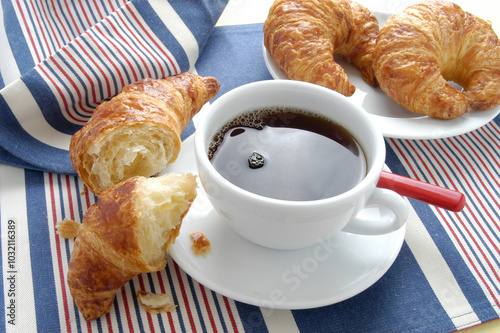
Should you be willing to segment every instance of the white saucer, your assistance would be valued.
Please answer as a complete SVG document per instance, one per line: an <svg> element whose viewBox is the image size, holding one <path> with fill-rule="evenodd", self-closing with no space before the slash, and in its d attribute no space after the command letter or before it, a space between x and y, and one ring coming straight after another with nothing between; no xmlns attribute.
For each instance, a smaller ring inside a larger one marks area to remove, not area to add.
<svg viewBox="0 0 500 333"><path fill-rule="evenodd" d="M341 57L336 56L335 60L345 71L350 81L356 88L355 93L349 97L353 102L366 110L385 137L405 139L433 139L449 137L466 133L481 127L496 117L500 112L500 105L489 110L472 110L457 119L445 120L436 119L410 112L393 100L378 87L374 88L366 83L362 78L360 71ZM271 75L274 79L288 79L278 67L262 43L264 60ZM386 13L373 11L381 27L390 15Z"/></svg>
<svg viewBox="0 0 500 333"><path fill-rule="evenodd" d="M217 214L209 202L203 188L199 186L198 195L184 219L179 236L170 248L169 254L183 270L202 285L232 299L253 305L281 309L301 309L318 307L343 301L365 290L381 278L394 262L403 244L406 226L392 233L382 236L363 236L340 232L323 243L304 249L283 251L266 248L250 242L233 232ZM179 157L175 163L168 166L165 172L190 172L197 174L194 152L194 135L184 141ZM205 256L193 255L190 233L199 230L204 232L211 242L212 251ZM379 210L374 207L374 215Z"/></svg>

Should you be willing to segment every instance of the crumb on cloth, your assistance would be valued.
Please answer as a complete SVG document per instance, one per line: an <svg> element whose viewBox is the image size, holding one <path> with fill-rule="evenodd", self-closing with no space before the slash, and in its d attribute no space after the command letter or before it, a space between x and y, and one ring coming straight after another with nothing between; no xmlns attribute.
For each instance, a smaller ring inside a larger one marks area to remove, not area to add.
<svg viewBox="0 0 500 333"><path fill-rule="evenodd" d="M81 224L77 222L69 219L64 219L56 224L56 227L57 231L62 238L71 239L76 237L77 231L80 225Z"/></svg>
<svg viewBox="0 0 500 333"><path fill-rule="evenodd" d="M178 306L174 302L172 297L167 294L160 294L150 293L143 290L139 290L136 294L140 305L143 306L146 311L152 314L156 314L170 312L174 310Z"/></svg>

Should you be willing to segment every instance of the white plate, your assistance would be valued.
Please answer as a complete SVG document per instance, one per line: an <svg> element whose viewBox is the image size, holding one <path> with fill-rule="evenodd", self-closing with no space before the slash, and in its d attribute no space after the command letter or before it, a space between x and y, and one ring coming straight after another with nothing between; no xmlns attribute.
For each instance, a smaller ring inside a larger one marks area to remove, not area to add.
<svg viewBox="0 0 500 333"><path fill-rule="evenodd" d="M359 70L345 60L344 58L335 56L335 61L344 68L350 81L356 88L355 93L350 97L354 103L364 108L371 116L371 117L385 137L405 139L433 139L449 137L466 133L481 127L491 121L500 111L500 106L487 110L481 110L481 111L470 109L469 112L458 118L451 120L444 120L436 119L410 112L398 104L382 91L379 87L375 88L367 84L362 78ZM262 44L264 58L267 68L274 79L287 79L283 73L277 66L265 47ZM389 16L387 13L374 12L381 26Z"/></svg>
<svg viewBox="0 0 500 333"><path fill-rule="evenodd" d="M221 219L210 204L202 187L198 187L198 195L184 219L179 236L170 248L169 254L186 273L203 285L219 293L235 300L254 305L280 309L302 309L323 306L343 301L365 290L381 278L394 262L404 241L406 226L395 232L382 236L362 236L341 232L322 243L305 249L289 251L275 250L263 247L250 242L235 233ZM180 155L175 163L168 166L165 172L190 172L197 174L194 152L194 137L192 136L184 141ZM205 257L193 255L190 233L199 230L204 232L211 242L212 251ZM374 207L373 214L379 213L378 209Z"/></svg>

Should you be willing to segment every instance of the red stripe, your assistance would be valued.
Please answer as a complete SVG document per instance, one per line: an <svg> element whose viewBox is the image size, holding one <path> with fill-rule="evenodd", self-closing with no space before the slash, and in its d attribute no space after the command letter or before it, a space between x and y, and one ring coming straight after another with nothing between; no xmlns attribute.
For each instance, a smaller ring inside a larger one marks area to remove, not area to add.
<svg viewBox="0 0 500 333"><path fill-rule="evenodd" d="M108 328L108 332L113 332L113 329L111 317L110 313L108 312L105 316L107 328Z"/></svg>
<svg viewBox="0 0 500 333"><path fill-rule="evenodd" d="M136 13L131 10L129 12L132 16L137 24L152 43L156 46L158 50L162 50L163 49L155 40L145 28L142 24L138 17L137 18ZM171 64L173 69L176 74L178 73L178 70L175 65L171 58L167 55L169 54L164 53L167 58ZM160 69L162 73L162 78L166 76L166 75L163 69L163 66L160 65Z"/></svg>
<svg viewBox="0 0 500 333"><path fill-rule="evenodd" d="M71 332L70 316L69 311L68 296L66 292L66 283L62 260L62 255L60 239L57 234L55 238L59 277L61 289L63 305L65 318L66 328L67 332ZM54 184L53 179L53 173L48 173L49 180L50 198L50 202L53 220L54 228L58 222L56 205Z"/></svg>
<svg viewBox="0 0 500 333"><path fill-rule="evenodd" d="M134 332L133 324L132 321L129 307L128 303L128 299L126 293L125 287L120 287L121 291L124 308L128 326L129 328L129 332Z"/></svg>
<svg viewBox="0 0 500 333"><path fill-rule="evenodd" d="M459 172L463 181L464 179L467 185L476 199L475 201L480 205L488 217L489 217L490 221L494 221L494 217L489 213L483 202L482 198L476 191L472 190L473 186L467 178L461 169L462 168L457 167L457 172ZM488 240L490 244L494 247L498 254L500 253L499 249L486 232L482 223L478 223L477 225L481 230L484 235ZM486 189L485 185L479 174L476 171L476 167L475 169L472 165L469 172L475 175L477 180L479 181L484 189ZM450 140L450 145L452 145L457 153L462 157L462 160L465 164L466 157L460 150L455 143ZM450 156L439 142L436 142L440 149L447 158L451 160ZM481 216L476 216L474 213L473 215L477 221L480 220ZM494 272L495 270L489 261L487 262ZM488 189L487 191L490 197L492 196L490 191ZM443 166L439 162L439 166L444 170ZM468 226L464 225L464 229ZM477 242L474 240L475 244Z"/></svg>
<svg viewBox="0 0 500 333"><path fill-rule="evenodd" d="M118 18L121 22L123 26L124 29L129 32L130 36L131 34L135 40L146 52L151 53L148 48L145 47L141 41L142 39L141 37L136 35L134 30L129 28L129 27L121 15L119 15ZM151 73L149 67L146 62L144 58L137 52L136 48L130 46L130 50L136 54L138 60L140 60L143 64L144 69L147 71L147 75L151 78Z"/></svg>
<svg viewBox="0 0 500 333"><path fill-rule="evenodd" d="M99 44L97 40L89 33L87 35L91 38L95 45L110 64L114 67L115 71L116 72L112 74L117 74L120 80L121 86L122 87L126 86L125 85L123 77L120 71L116 65L111 59L101 46ZM103 35L102 31L99 30L97 24L95 27L96 29L103 38L108 39ZM89 30L89 32L91 31L93 30Z"/></svg>
<svg viewBox="0 0 500 333"><path fill-rule="evenodd" d="M81 12L84 16L87 23L87 28L91 27L93 25L88 16L87 13L88 10L86 9L83 6L84 2L83 1L78 1L79 5L80 3ZM87 4L88 6L88 2L85 2ZM89 10L90 12L92 9Z"/></svg>
<svg viewBox="0 0 500 333"><path fill-rule="evenodd" d="M58 22L57 22L58 24L57 25L62 28L62 29L66 35L66 41L70 41L72 38L66 29L66 24L61 19L58 14L58 11L56 10L56 6L54 3L54 1L52 1L52 8L54 9L53 12ZM64 36L63 37L64 39Z"/></svg>
<svg viewBox="0 0 500 333"><path fill-rule="evenodd" d="M24 25L25 29L26 27L26 32L28 35L32 48L35 53L36 57L36 62L39 63L42 61L41 56L39 55L37 47L35 47L35 44L34 39L29 28L28 27L28 23L24 14L24 12L21 7L21 3L18 1L16 1L17 5L18 5L18 9L23 21Z"/></svg>
<svg viewBox="0 0 500 333"><path fill-rule="evenodd" d="M75 217L73 205L72 193L70 177L71 176L67 175L65 177L67 194L68 196L68 203L70 212L70 216L71 220L75 221Z"/></svg>
<svg viewBox="0 0 500 333"><path fill-rule="evenodd" d="M84 83L89 83L90 85L90 89L92 93L92 97L93 103L96 103L96 99L94 82L93 81L87 73L79 63L70 53L67 48L62 49L62 50L71 60L73 65L76 65L80 71L80 73L84 75L87 80L88 81ZM76 85L74 87L77 91L79 98L80 111L86 112L92 115L93 111L94 110L85 110L82 105L82 98L76 86ZM71 82L74 82L71 80L70 78Z"/></svg>
<svg viewBox="0 0 500 333"><path fill-rule="evenodd" d="M42 11L45 17L45 20L50 28L51 34L56 41L57 45L57 48L60 49L62 45L59 40L58 35L55 31L50 19L48 15L48 11L45 7L45 3L44 1L40 1L40 4L42 8Z"/></svg>
<svg viewBox="0 0 500 333"><path fill-rule="evenodd" d="M118 53L119 53L123 60L125 60L134 77L134 82L138 81L138 77L133 65L132 64L128 59L129 57L124 54L123 53L120 49L121 49L120 46L115 44L115 48ZM115 27L113 22L108 18L102 20L108 23L110 28L114 31L117 36L120 36L120 34ZM127 42L125 38L121 39L120 40L126 44L129 50L133 50L133 47ZM111 42L109 43L114 43L114 39L107 39Z"/></svg>
<svg viewBox="0 0 500 333"><path fill-rule="evenodd" d="M206 294L206 289L203 285L199 284L201 293L202 293L202 297L204 301L206 310L208 315L209 319L213 332L216 332L217 330L216 324L213 316L208 298Z"/></svg>
<svg viewBox="0 0 500 333"><path fill-rule="evenodd" d="M51 57L52 61L52 63L56 66L59 71L61 75L63 75L74 89L78 97L77 99L78 101L78 108L84 112L91 114L93 110L86 110L83 105L82 102L82 96L80 90L71 76L68 72L66 72L55 58L56 57ZM72 113L70 109L65 110L68 115ZM67 49L65 52L68 53Z"/></svg>
<svg viewBox="0 0 500 333"><path fill-rule="evenodd" d="M82 31L78 26L78 24L76 20L75 20L71 10L68 5L68 3L69 2L65 1L64 2L66 9L66 13L65 17L70 17L73 28L76 30L76 35L80 35Z"/></svg>
<svg viewBox="0 0 500 333"><path fill-rule="evenodd" d="M104 79L106 83L107 92L107 96L101 96L102 99L107 98L111 96L111 88L110 83L106 74L103 70L102 68L95 60L87 51L85 47L82 46L79 39L74 39L75 42L78 46L80 51L84 53L86 56L86 58L91 60L91 61L97 70L98 69ZM94 102L98 104L97 98L96 98ZM88 37L92 38L91 36Z"/></svg>
<svg viewBox="0 0 500 333"><path fill-rule="evenodd" d="M45 34L45 29L43 29L43 25L40 20L38 9L37 11L33 5L30 11L33 15L36 21L36 26L34 27L38 32L39 30L44 44L36 46L43 50L45 48L49 49L48 50L49 54L53 53L50 49L50 44L47 39L46 32Z"/></svg>
<svg viewBox="0 0 500 333"><path fill-rule="evenodd" d="M154 325L152 319L152 317L150 313L146 311L146 314L149 327L149 332L155 332ZM146 290L142 274L139 274L138 277L139 283L141 290L147 291Z"/></svg>
<svg viewBox="0 0 500 333"><path fill-rule="evenodd" d="M164 286L163 278L161 272L163 271L158 271L157 274L158 279L160 288L160 290L162 293L166 293L165 284ZM168 320L171 333L175 331L175 327L173 319L172 314L171 312L168 312L167 315Z"/></svg>
<svg viewBox="0 0 500 333"><path fill-rule="evenodd" d="M185 305L185 309L187 313L189 322L191 327L190 327L189 331L194 333L195 331L196 333L196 327L194 321L192 312L190 306L189 300L187 296L186 289L183 282L180 270L179 271L179 267L174 261L174 267L179 285L182 297L184 301Z"/></svg>
<svg viewBox="0 0 500 333"><path fill-rule="evenodd" d="M230 321L232 326L233 332L237 332L238 330L236 322L227 297L223 296L223 298Z"/></svg>
<svg viewBox="0 0 500 333"><path fill-rule="evenodd" d="M148 46L142 43L142 38L137 38L137 42L140 43L141 46L154 60L158 64L161 64L161 59L155 55ZM135 20L138 25L136 28L141 28L141 30L144 34L148 34L144 27L141 23L136 17L134 12L132 12L131 8L127 6L127 8L129 11L129 13L133 16ZM161 78L163 78L166 76L163 67L160 65L159 68L161 72ZM123 20L122 16L120 18Z"/></svg>
<svg viewBox="0 0 500 333"><path fill-rule="evenodd" d="M468 250L460 240L459 236L455 233L447 217L444 216L442 210L436 209L441 218L441 220L445 222L449 231L459 246L463 255L467 258L467 260L472 267L476 274L490 293L494 300L497 305L498 301L492 291L490 287L485 280L483 276L468 253ZM416 172L409 162L407 157L402 151L398 145L395 145L399 153L400 158L404 160L406 165L409 167L413 176L416 176ZM457 218L462 226L465 226L465 224L458 213L454 213ZM459 168L457 168L459 173L465 178L463 174ZM418 152L412 147L410 148L416 153ZM410 140L406 142L411 146ZM465 210L466 209L470 210L466 204ZM393 143L397 142L392 139ZM467 229L467 233L471 234ZM475 242L475 240L472 236L473 241ZM418 159L422 160L419 156ZM482 252L480 248L478 249ZM423 163L425 167L425 163Z"/></svg>
<svg viewBox="0 0 500 333"><path fill-rule="evenodd" d="M38 67L43 73L46 78L52 83L53 87L57 90L59 95L62 99L65 108L67 111L69 107L65 97L58 85L56 83L48 74L45 70L43 66L38 66ZM85 121L86 120L81 120L74 117L71 113L67 113L69 117L75 121L80 123L84 123Z"/></svg>

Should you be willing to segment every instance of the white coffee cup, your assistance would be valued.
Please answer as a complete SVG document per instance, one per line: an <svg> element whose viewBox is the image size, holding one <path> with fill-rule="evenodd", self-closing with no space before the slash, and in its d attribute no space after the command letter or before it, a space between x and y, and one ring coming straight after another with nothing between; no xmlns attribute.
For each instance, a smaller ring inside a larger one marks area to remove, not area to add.
<svg viewBox="0 0 500 333"><path fill-rule="evenodd" d="M213 207L236 233L257 244L276 249L296 249L306 247L319 242L337 232L350 232L359 234L374 235L384 234L397 230L405 224L408 214L408 207L405 200L394 192L376 187L379 178L385 162L385 143L381 133L370 120L366 111L350 102L348 98L326 88L305 82L285 80L255 82L233 89L217 99L199 120L195 134L195 154L201 183ZM236 186L225 178L214 168L207 155L210 142L223 126L239 115L264 108L276 106L289 107L307 110L330 119L350 132L362 147L367 161L367 172L363 180L350 190L334 197L310 201L290 201L271 198L252 193ZM373 206L377 206L377 216L373 216Z"/></svg>

